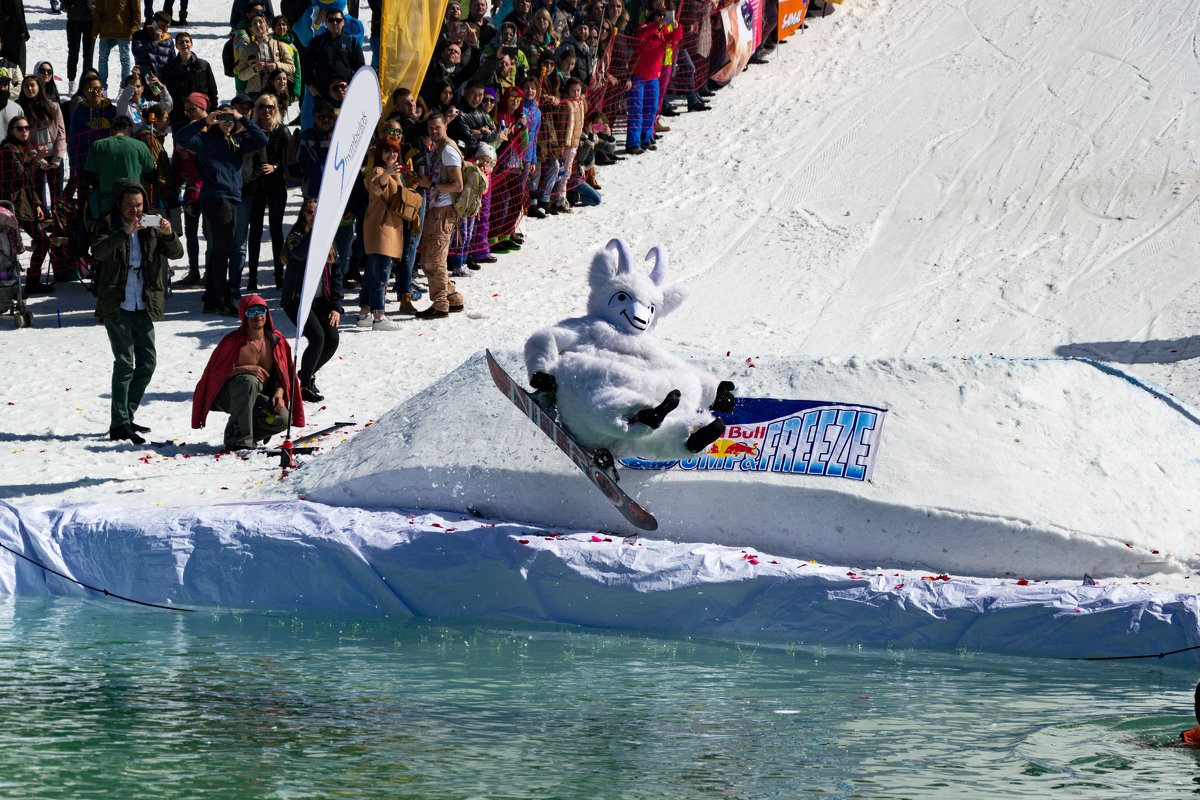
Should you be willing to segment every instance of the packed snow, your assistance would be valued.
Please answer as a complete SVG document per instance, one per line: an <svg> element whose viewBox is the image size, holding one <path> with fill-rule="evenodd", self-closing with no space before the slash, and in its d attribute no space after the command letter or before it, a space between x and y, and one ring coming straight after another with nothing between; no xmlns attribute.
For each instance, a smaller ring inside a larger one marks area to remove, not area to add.
<svg viewBox="0 0 1200 800"><path fill-rule="evenodd" d="M469 583L476 602L410 605L414 613L514 616L576 623L840 637L785 617L829 614L863 639L894 640L945 625L925 640L1065 654L1018 632L1035 615L1081 648L1150 652L1200 640L1190 588L1197 559L1200 302L1196 92L1200 85L1196 5L1166 0L1153 12L1114 0L1017 8L979 0L847 0L714 97L712 112L676 116L659 150L602 170L603 206L528 224L527 245L461 282L468 312L441 321L402 321L399 332L363 332L346 323L340 353L319 375L326 402L308 410L311 431L344 419L355 424L321 440L321 453L287 477L262 456L220 455L220 422L189 430L191 389L230 320L201 314L198 291L175 292L157 332L159 367L138 417L161 447L136 447L107 440L110 351L86 290L76 284L31 302L36 328L4 331L0 365L9 377L0 407L2 542L107 589L179 602L314 608L317 597L370 596L361 575L381 571L376 554L437 540L386 580L420 586ZM516 354L532 331L583 311L590 254L616 235L641 253L659 244L693 295L657 332L672 349L726 368L744 392L874 403L891 409L872 482L834 487L810 479L702 484L676 472L622 477L663 521L673 542L622 540L619 518L581 474L494 389L478 360L482 347L509 354L505 365L524 379ZM774 561L836 563L848 582L788 596L806 610L768 602L753 587L801 585L762 569ZM312 533L349 528L377 543L371 555L316 566ZM217 63L227 6L207 0L189 7L197 53ZM672 593L715 583L744 603L725 628ZM34 52L65 72L64 22L29 5ZM549 588L555 580L592 599L586 615L516 593L521 580ZM72 591L10 558L3 583L9 591ZM741 530L719 515L703 524L709 489L757 514ZM408 512L339 510L296 500L300 495L335 502L408 507ZM937 604L913 603L908 588L945 574ZM1088 610L1118 603L1142 609L1107 628ZM262 598L251 595L241 559L258 552ZM175 566L155 572L138 557L152 550ZM582 569L569 569L593 544L606 555ZM1029 616L996 613L1014 602L1037 609ZM1089 567L1102 588L1078 587ZM1151 617L1167 633L1144 639ZM862 568L876 579L866 604Z"/></svg>

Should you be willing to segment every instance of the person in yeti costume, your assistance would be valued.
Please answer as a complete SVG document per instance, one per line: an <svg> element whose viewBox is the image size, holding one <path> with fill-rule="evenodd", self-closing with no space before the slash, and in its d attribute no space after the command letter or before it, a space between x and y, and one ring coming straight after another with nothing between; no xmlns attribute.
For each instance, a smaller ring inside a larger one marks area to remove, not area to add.
<svg viewBox="0 0 1200 800"><path fill-rule="evenodd" d="M594 257L589 276L588 316L564 320L532 335L525 345L525 360L532 388L555 401L563 423L583 445L597 450L599 457L663 459L682 459L696 456L724 433L725 423L711 412L732 410L734 385L699 370L665 348L652 333L657 320L677 308L689 294L683 283L664 286L667 264L666 252L656 246L646 255L655 261L649 276L634 270L627 244L615 238Z"/></svg>

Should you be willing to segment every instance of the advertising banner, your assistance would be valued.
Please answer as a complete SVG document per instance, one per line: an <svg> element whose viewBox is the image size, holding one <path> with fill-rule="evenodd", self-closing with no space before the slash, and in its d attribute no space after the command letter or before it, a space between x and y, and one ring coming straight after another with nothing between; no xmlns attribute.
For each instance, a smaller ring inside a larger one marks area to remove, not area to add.
<svg viewBox="0 0 1200 800"><path fill-rule="evenodd" d="M762 0L737 0L733 4L719 12L725 32L725 44L729 63L712 75L712 79L723 84L729 83L747 67L750 58L762 42Z"/></svg>
<svg viewBox="0 0 1200 800"><path fill-rule="evenodd" d="M417 94L433 54L449 0L383 0L381 12L379 76L384 93L389 95L394 89L403 86Z"/></svg>
<svg viewBox="0 0 1200 800"><path fill-rule="evenodd" d="M322 176L297 318L296 353L300 353L301 335L322 277L328 255L355 181L359 179L360 169L372 139L375 125L382 112L378 79L374 70L364 65L352 77L333 131Z"/></svg>
<svg viewBox="0 0 1200 800"><path fill-rule="evenodd" d="M778 38L780 42L801 28L808 10L808 0L779 0Z"/></svg>
<svg viewBox="0 0 1200 800"><path fill-rule="evenodd" d="M688 471L732 470L832 477L861 481L869 480L875 465L886 409L866 405L836 402L763 398L739 398L733 412L719 415L727 424L725 434L697 457L680 461L651 461L635 458L621 459L621 465L635 469L681 469Z"/></svg>

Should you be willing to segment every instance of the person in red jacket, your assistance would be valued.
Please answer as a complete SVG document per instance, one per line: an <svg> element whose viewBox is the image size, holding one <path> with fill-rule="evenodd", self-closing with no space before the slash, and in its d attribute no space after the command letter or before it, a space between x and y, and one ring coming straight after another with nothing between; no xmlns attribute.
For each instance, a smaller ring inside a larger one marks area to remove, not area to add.
<svg viewBox="0 0 1200 800"><path fill-rule="evenodd" d="M653 8L647 15L647 20L637 30L631 66L631 85L627 93L628 109L628 123L626 145L626 152L635 155L657 147L652 143L657 118L659 94L659 79L668 45L679 29L667 24L667 11Z"/></svg>
<svg viewBox="0 0 1200 800"><path fill-rule="evenodd" d="M287 429L289 404L292 424L298 427L306 423L290 346L285 337L275 330L265 299L255 293L242 297L239 305L240 327L223 338L212 354L193 394L192 428L203 428L210 409L230 414L224 433L224 444L230 450L253 449L258 442L266 443L270 437Z"/></svg>

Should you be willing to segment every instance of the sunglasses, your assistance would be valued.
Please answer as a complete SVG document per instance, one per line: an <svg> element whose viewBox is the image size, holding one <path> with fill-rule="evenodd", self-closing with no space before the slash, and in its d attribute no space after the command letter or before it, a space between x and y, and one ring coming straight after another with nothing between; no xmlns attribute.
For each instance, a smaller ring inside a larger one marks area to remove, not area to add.
<svg viewBox="0 0 1200 800"><path fill-rule="evenodd" d="M262 306L255 306L246 310L245 315L248 318L252 318L265 315L267 311L266 307Z"/></svg>
<svg viewBox="0 0 1200 800"><path fill-rule="evenodd" d="M327 115L321 114L323 115L317 115L313 118L316 120L323 121L331 121L335 118L331 115Z"/></svg>
<svg viewBox="0 0 1200 800"><path fill-rule="evenodd" d="M276 105L262 105L258 108L265 111L272 111L276 110Z"/></svg>
<svg viewBox="0 0 1200 800"><path fill-rule="evenodd" d="M99 94L104 90L100 87L90 87L85 90L87 94ZM5 84L0 82L0 85L7 85Z"/></svg>
<svg viewBox="0 0 1200 800"><path fill-rule="evenodd" d="M39 74L44 74L53 75L53 69L51 68L42 67L37 70Z"/></svg>
<svg viewBox="0 0 1200 800"><path fill-rule="evenodd" d="M28 131L31 127L28 125L19 125L17 126L13 126L9 129L12 131Z"/></svg>
<svg viewBox="0 0 1200 800"><path fill-rule="evenodd" d="M402 130L398 128L388 128L384 130L385 135L394 136L402 135Z"/></svg>
<svg viewBox="0 0 1200 800"><path fill-rule="evenodd" d="M336 23L339 24L344 24L344 19L339 17L337 18L326 18L326 24L332 24Z"/></svg>

